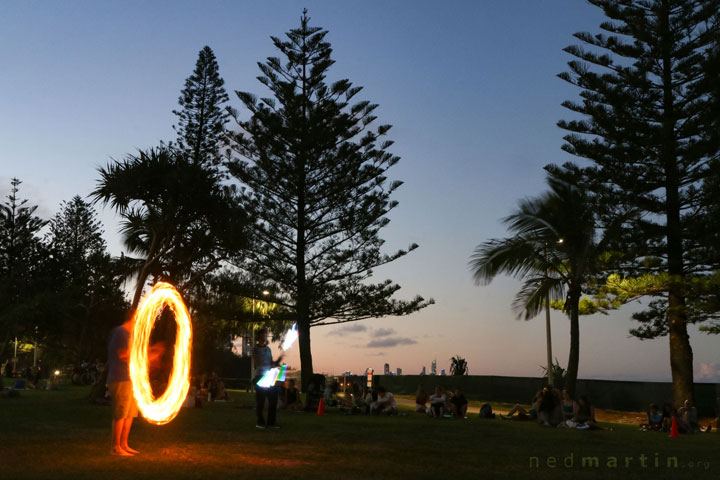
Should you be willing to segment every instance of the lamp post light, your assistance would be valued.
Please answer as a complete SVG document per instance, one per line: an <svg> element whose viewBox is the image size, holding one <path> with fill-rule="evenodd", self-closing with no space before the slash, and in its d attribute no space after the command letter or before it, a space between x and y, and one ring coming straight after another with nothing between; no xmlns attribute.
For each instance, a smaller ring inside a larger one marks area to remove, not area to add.
<svg viewBox="0 0 720 480"><path fill-rule="evenodd" d="M554 381L552 357L551 323L550 316L550 294L548 289L546 296L545 310L546 316L546 326L547 360L547 369L548 385L552 387L554 385ZM545 243L545 257L547 262L549 262L549 256L547 247L547 243ZM564 240L563 238L559 238L556 243L559 244L563 244ZM546 270L546 275L549 275L547 269Z"/></svg>
<svg viewBox="0 0 720 480"><path fill-rule="evenodd" d="M253 387L252 382L254 371L254 358L252 354L252 350L255 346L255 324L254 320L255 310L255 305L256 299L252 297L252 315L253 321L251 325L251 364L250 379L251 387L254 391L254 385ZM263 296L267 297L271 293L266 289L261 292Z"/></svg>

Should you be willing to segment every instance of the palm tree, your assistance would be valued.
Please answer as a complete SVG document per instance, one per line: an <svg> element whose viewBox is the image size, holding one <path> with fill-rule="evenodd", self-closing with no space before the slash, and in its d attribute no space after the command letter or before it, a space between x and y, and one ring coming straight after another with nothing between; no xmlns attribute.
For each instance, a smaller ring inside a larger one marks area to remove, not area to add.
<svg viewBox="0 0 720 480"><path fill-rule="evenodd" d="M246 236L244 230L248 222L243 210L235 200L230 189L221 185L218 172L188 160L183 153L166 147L144 151L101 169L97 189L90 194L97 201L110 205L122 216L121 231L126 249L140 258L126 260L138 276L131 309L136 308L146 281L151 277L173 282L180 288L189 286L220 266L222 261L242 249Z"/></svg>
<svg viewBox="0 0 720 480"><path fill-rule="evenodd" d="M527 320L538 315L550 300L564 300L563 308L570 320L570 348L565 388L574 394L579 364L579 324L580 302L584 286L602 269L604 253L609 247L609 242L616 237L624 218L619 215L613 223L603 230L602 238L596 239L597 206L593 197L576 186L572 179L573 166L565 164L564 168L549 167L547 180L549 191L537 197L520 201L518 210L503 220L513 236L501 239L492 239L477 246L471 258L470 265L476 285L487 285L499 274L506 274L524 281L513 303L514 309Z"/></svg>

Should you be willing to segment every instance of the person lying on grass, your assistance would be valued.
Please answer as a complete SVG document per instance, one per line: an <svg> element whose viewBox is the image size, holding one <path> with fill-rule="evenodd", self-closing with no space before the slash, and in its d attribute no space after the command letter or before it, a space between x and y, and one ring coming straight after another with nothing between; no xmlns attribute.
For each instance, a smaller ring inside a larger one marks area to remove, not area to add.
<svg viewBox="0 0 720 480"><path fill-rule="evenodd" d="M538 416L539 403L542 396L542 390L538 390L535 395L531 408L527 410L519 404L517 404L504 416L500 414L500 419L512 419L516 421L523 421L536 420ZM514 417L513 415L517 413Z"/></svg>

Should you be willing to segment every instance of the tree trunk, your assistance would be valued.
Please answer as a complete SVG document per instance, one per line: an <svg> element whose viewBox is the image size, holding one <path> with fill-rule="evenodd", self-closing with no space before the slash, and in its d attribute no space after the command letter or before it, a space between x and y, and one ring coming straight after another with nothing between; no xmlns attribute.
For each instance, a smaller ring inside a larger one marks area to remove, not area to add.
<svg viewBox="0 0 720 480"><path fill-rule="evenodd" d="M150 271L150 266L157 260L156 253L159 241L158 235L153 234L153 238L144 264L139 274L135 292L130 310L131 312L135 312L139 303L140 298Z"/></svg>
<svg viewBox="0 0 720 480"><path fill-rule="evenodd" d="M669 328L670 357L673 388L674 405L680 408L685 400L689 400L694 403L693 354L688 335L684 312L684 303L682 298L675 295L671 291L669 302L668 320Z"/></svg>
<svg viewBox="0 0 720 480"><path fill-rule="evenodd" d="M148 263L146 263L139 275L133 299L131 306L130 311L134 312L137 309L142 292L144 288L145 282L148 277L148 273L146 268Z"/></svg>
<svg viewBox="0 0 720 480"><path fill-rule="evenodd" d="M568 301L570 325L570 344L569 357L567 366L566 379L564 387L573 398L575 394L579 364L579 308L580 292L573 292L568 294Z"/></svg>
<svg viewBox="0 0 720 480"><path fill-rule="evenodd" d="M668 294L668 309L667 318L669 333L671 369L675 404L678 408L684 400L694 401L693 370L693 356L687 331L685 301L683 294L684 270L683 226L681 220L681 213L679 161L677 155L676 131L677 121L674 106L676 95L673 89L673 71L674 65L672 53L673 37L669 24L670 6L668 1L664 0L660 17L662 34L661 39L663 70L663 115L662 124L663 142L661 146L661 158L664 166L665 180L666 249L668 272L671 276L671 283Z"/></svg>
<svg viewBox="0 0 720 480"><path fill-rule="evenodd" d="M312 360L310 334L310 327L306 312L304 320L299 311L298 314L298 338L301 367L301 373L302 391L306 392L310 381L314 373Z"/></svg>

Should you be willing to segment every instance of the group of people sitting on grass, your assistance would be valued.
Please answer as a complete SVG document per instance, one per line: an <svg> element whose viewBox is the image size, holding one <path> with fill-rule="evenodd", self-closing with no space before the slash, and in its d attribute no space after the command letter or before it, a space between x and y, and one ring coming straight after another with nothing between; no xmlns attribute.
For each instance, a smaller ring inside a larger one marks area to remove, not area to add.
<svg viewBox="0 0 720 480"><path fill-rule="evenodd" d="M654 431L671 432L673 419L675 420L678 429L678 433L687 434L691 434L701 432L710 432L712 428L712 424L708 424L704 429L699 425L697 409L695 408L690 400L686 400L681 408L675 408L669 403L664 404L662 411L660 411L657 404L651 404L647 414L647 422L640 425L641 431Z"/></svg>
<svg viewBox="0 0 720 480"><path fill-rule="evenodd" d="M436 386L433 395L428 395L421 384L416 393L416 403L415 412L425 413L435 418L467 418L467 414L468 402L462 390L458 388L453 392L447 392L442 386Z"/></svg>
<svg viewBox="0 0 720 480"><path fill-rule="evenodd" d="M382 386L378 386L374 389L362 388L358 383L354 383L345 388L343 396L337 399L337 404L344 413L349 414L398 415L398 406L393 394Z"/></svg>
<svg viewBox="0 0 720 480"><path fill-rule="evenodd" d="M225 387L225 385L216 372L212 372L210 375L206 374L191 379L191 386L183 406L190 407L201 408L204 402L222 401L220 402L230 401L230 397Z"/></svg>
<svg viewBox="0 0 720 480"><path fill-rule="evenodd" d="M518 421L535 421L544 426L583 429L602 429L598 426L595 416L595 409L585 394L576 400L572 398L566 389L560 391L550 388L545 388L536 392L531 408L527 410L518 403L505 415L501 415L500 419L510 419Z"/></svg>

